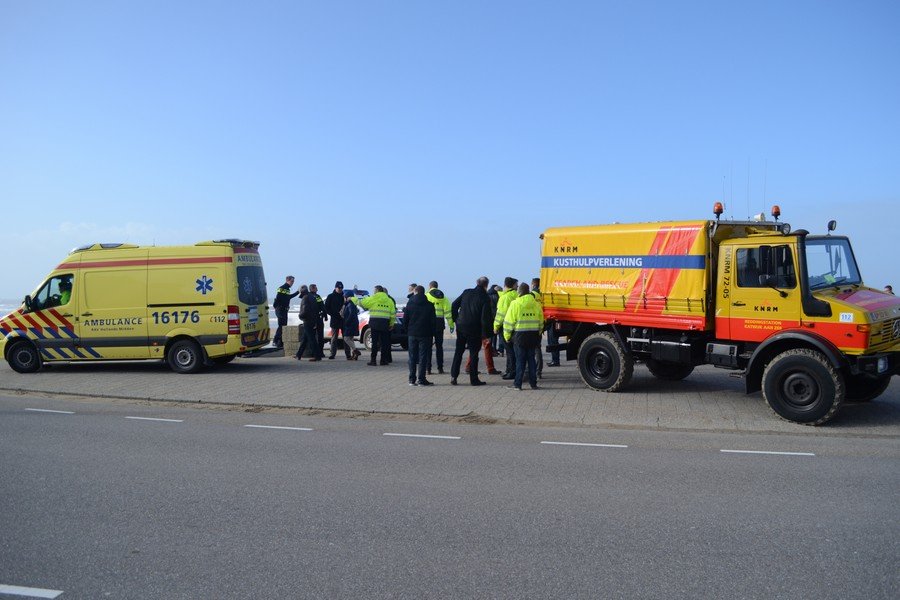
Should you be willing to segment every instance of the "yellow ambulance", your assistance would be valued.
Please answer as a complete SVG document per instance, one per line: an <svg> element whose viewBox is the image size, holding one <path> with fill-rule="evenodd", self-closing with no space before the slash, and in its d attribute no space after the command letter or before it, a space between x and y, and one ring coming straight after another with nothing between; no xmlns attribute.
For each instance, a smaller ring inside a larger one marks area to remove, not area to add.
<svg viewBox="0 0 900 600"><path fill-rule="evenodd" d="M74 249L24 301L21 307L0 320L0 351L12 368L21 373L36 372L45 362L162 359L177 373L194 373L209 365L228 363L236 356L258 348L268 343L269 325L266 283L257 242L227 239L201 242L191 246L152 247L121 244L92 244Z"/></svg>

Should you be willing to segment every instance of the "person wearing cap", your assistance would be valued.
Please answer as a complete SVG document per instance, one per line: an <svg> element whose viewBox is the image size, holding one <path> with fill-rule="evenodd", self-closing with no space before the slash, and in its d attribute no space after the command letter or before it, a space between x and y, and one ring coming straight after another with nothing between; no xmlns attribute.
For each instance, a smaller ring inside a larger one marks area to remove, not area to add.
<svg viewBox="0 0 900 600"><path fill-rule="evenodd" d="M331 327L330 350L329 359L334 359L337 351L338 340L341 335L343 323L342 314L344 303L343 285L340 280L335 283L334 291L327 296L324 302L324 309L329 318Z"/></svg>
<svg viewBox="0 0 900 600"><path fill-rule="evenodd" d="M282 334L283 328L288 322L288 312L291 299L300 294L299 290L291 294L291 288L295 281L294 276L290 275L285 278L285 283L280 286L277 290L273 305L278 324L277 330L273 339L273 345L278 348L283 348Z"/></svg>
<svg viewBox="0 0 900 600"><path fill-rule="evenodd" d="M343 292L343 305L341 314L342 324L341 330L343 337L345 354L348 360L357 360L362 353L355 347L354 336L359 336L359 329L358 308L351 300L355 295L352 290L347 290Z"/></svg>

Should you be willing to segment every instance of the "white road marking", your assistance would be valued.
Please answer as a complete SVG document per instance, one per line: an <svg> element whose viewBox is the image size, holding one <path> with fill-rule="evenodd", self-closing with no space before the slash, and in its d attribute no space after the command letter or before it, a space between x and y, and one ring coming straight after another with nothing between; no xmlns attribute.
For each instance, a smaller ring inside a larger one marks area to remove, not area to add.
<svg viewBox="0 0 900 600"><path fill-rule="evenodd" d="M419 438L434 439L457 440L461 439L461 437L455 436L425 435L426 434L413 434L391 433L383 433L384 436L405 437Z"/></svg>
<svg viewBox="0 0 900 600"><path fill-rule="evenodd" d="M37 598L44 598L53 599L64 592L57 590L46 589L6 585L0 584L0 594L4 594Z"/></svg>
<svg viewBox="0 0 900 600"><path fill-rule="evenodd" d="M49 409L27 408L24 410L28 411L48 413L63 414L76 414L72 411L53 410Z"/></svg>
<svg viewBox="0 0 900 600"><path fill-rule="evenodd" d="M540 444L552 445L575 446L599 447L614 448L628 448L628 445L610 444L589 443L567 442L545 441L541 441Z"/></svg>
<svg viewBox="0 0 900 600"><path fill-rule="evenodd" d="M731 450L723 449L719 452L726 453L751 454L774 455L804 456L815 456L815 453L801 452L793 452L771 451L742 450Z"/></svg>
<svg viewBox="0 0 900 600"><path fill-rule="evenodd" d="M257 425L249 424L244 427L251 428L273 429L280 430L284 430L307 431L314 431L310 428L297 427L279 426Z"/></svg>
<svg viewBox="0 0 900 600"><path fill-rule="evenodd" d="M175 419L155 418L139 417L131 416L126 416L125 419L140 420L152 421L167 422L171 422L180 423L184 421L182 420Z"/></svg>

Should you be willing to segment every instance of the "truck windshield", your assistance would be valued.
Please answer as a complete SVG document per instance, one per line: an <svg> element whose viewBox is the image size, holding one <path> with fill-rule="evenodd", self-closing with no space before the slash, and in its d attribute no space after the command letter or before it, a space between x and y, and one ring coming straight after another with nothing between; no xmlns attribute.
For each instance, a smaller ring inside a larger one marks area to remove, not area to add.
<svg viewBox="0 0 900 600"><path fill-rule="evenodd" d="M846 238L838 238L827 237L823 238L806 238L806 257L809 289L813 290L838 285L850 285L862 283L852 249L849 242Z"/></svg>

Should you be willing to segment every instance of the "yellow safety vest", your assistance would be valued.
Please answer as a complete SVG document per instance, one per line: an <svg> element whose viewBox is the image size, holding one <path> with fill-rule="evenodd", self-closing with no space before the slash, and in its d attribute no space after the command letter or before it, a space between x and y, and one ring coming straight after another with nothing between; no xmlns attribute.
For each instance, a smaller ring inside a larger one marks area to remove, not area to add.
<svg viewBox="0 0 900 600"><path fill-rule="evenodd" d="M517 290L507 290L500 293L495 317L493 325L494 331L497 332L504 323L504 319L510 305L517 297Z"/></svg>
<svg viewBox="0 0 900 600"><path fill-rule="evenodd" d="M509 341L514 333L537 332L539 335L543 327L543 312L540 303L530 294L517 297L510 305L505 317L503 324L503 329L504 339Z"/></svg>

